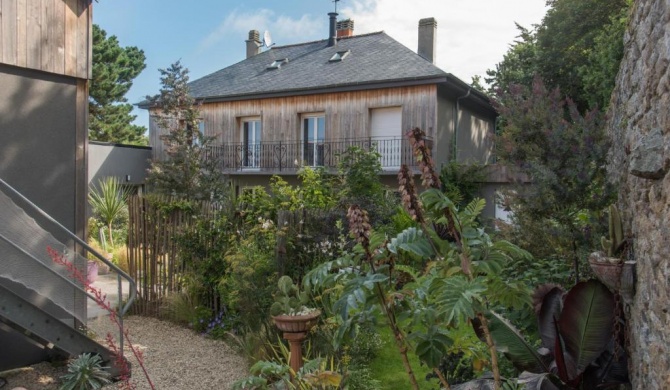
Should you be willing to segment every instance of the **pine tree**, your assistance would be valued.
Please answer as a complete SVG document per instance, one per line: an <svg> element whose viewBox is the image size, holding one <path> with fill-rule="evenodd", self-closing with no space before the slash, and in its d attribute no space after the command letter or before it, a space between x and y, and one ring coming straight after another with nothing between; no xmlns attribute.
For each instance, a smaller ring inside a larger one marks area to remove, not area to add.
<svg viewBox="0 0 670 390"><path fill-rule="evenodd" d="M148 145L145 127L131 124L137 116L131 115L132 105L128 103L125 95L131 87L134 80L146 66L144 52L136 47L121 47L115 36L107 37L106 32L97 25L93 25L93 59L92 80L90 84L89 99L89 139L97 141L142 145Z"/></svg>
<svg viewBox="0 0 670 390"><path fill-rule="evenodd" d="M161 138L164 144L167 157L164 161L154 160L150 168L147 181L156 193L176 196L189 200L221 200L225 192L225 179L221 170L218 157L212 150L213 137L205 136L200 130L199 107L189 93L188 80L188 69L184 68L178 60L167 69L160 69L162 86L159 95L147 98L155 108L151 114L156 123L163 131Z"/></svg>

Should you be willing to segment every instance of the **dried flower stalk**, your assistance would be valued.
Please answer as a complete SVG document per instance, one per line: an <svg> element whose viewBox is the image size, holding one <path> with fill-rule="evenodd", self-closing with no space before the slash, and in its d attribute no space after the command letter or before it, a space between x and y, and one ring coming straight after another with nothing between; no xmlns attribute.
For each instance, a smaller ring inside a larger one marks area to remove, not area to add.
<svg viewBox="0 0 670 390"><path fill-rule="evenodd" d="M423 224L424 220L421 202L417 194L413 178L407 166L403 163L398 174L399 188L401 195L401 200L405 208L413 220L417 221L419 224Z"/></svg>
<svg viewBox="0 0 670 390"><path fill-rule="evenodd" d="M439 178L435 171L430 149L426 145L425 132L417 127L407 132L407 137L408 137L413 150L414 155L419 165L422 178L422 185L426 188L434 188L439 189L441 185Z"/></svg>
<svg viewBox="0 0 670 390"><path fill-rule="evenodd" d="M81 283L86 291L92 295L97 305L108 312L110 321L121 330L122 326L116 311L111 305L105 294L103 294L99 288L92 287L85 276L64 255L49 246L47 251L53 262L65 267L71 277ZM124 389L131 390L137 387L130 382L130 367L126 359L123 357L123 353L117 345L111 333L106 334L105 341L109 349L115 356L115 363L120 371L119 384L119 388ZM154 390L155 387L148 373L144 364L142 352L132 343L129 336L128 329L123 329L123 336L126 341L128 347L136 358L151 389Z"/></svg>

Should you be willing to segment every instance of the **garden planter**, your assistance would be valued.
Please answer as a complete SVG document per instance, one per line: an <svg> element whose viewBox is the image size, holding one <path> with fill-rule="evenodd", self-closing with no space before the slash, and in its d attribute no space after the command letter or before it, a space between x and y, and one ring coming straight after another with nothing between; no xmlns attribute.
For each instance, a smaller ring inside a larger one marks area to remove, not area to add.
<svg viewBox="0 0 670 390"><path fill-rule="evenodd" d="M278 329L284 332L291 333L299 333L308 331L316 324L317 320L321 313L318 309L310 314L293 316L286 315L272 316L274 322Z"/></svg>
<svg viewBox="0 0 670 390"><path fill-rule="evenodd" d="M97 280L98 274L99 266L97 262L90 259L87 263L87 272L86 277L89 284L93 283Z"/></svg>
<svg viewBox="0 0 670 390"><path fill-rule="evenodd" d="M308 331L316 324L317 320L321 313L318 309L310 314L293 316L285 315L280 315L272 317L278 329L284 332L283 337L289 342L290 350L290 360L289 364L294 372L298 372L303 364L301 343L306 337Z"/></svg>
<svg viewBox="0 0 670 390"><path fill-rule="evenodd" d="M601 252L595 252L590 255L589 260L590 267L598 279L612 291L618 293L620 289L620 284L623 265L622 260L617 258L611 258L607 257Z"/></svg>

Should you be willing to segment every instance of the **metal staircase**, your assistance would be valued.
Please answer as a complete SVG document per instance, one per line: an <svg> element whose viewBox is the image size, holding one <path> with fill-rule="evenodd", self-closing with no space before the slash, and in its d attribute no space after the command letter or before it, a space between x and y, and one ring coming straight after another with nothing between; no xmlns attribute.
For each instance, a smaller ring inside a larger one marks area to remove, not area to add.
<svg viewBox="0 0 670 390"><path fill-rule="evenodd" d="M99 354L114 378L121 373L115 363L116 356L104 346L89 337L85 332L87 299L95 299L86 289L83 283L72 275L64 266L55 263L47 253L47 246L62 251L69 261L80 269L85 269L86 260L80 254L88 252L107 265L117 274L119 297L123 296L123 279L128 281L128 299L124 305L118 304L117 315L121 325L117 341L119 350L123 351L123 317L135 300L136 286L132 278L31 202L0 178L0 372L60 357L76 356L86 352ZM67 246L61 242L69 242ZM76 247L78 252L72 251Z"/></svg>

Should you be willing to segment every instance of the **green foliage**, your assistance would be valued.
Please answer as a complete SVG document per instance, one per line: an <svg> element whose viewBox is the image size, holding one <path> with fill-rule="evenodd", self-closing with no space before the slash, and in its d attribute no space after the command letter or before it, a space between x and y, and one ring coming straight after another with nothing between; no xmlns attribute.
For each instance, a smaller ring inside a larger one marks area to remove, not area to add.
<svg viewBox="0 0 670 390"><path fill-rule="evenodd" d="M611 95L615 85L616 78L623 55L624 45L623 39L627 26L633 2L632 0L624 0L625 6L620 7L618 11L610 13L609 22L602 27L593 38L593 46L587 48L587 63L578 68L578 73L582 80L584 91L590 107L600 107L604 110L609 106ZM616 1L617 7L622 2Z"/></svg>
<svg viewBox="0 0 670 390"><path fill-rule="evenodd" d="M369 212L371 223L377 227L389 223L397 205L397 200L392 195L388 195L385 187L381 182L380 176L382 169L380 160L381 156L374 146L367 150L352 145L339 156L338 172L340 181L339 186L340 190L338 196L340 205L346 210L349 205L356 204Z"/></svg>
<svg viewBox="0 0 670 390"><path fill-rule="evenodd" d="M148 140L144 134L146 127L130 124L135 120L136 116L130 114L134 106L127 103L125 95L131 87L134 80L146 66L144 52L136 47L121 47L115 35L107 37L106 32L98 26L93 24L92 75L89 91L89 139L97 141L141 145L148 145Z"/></svg>
<svg viewBox="0 0 670 390"><path fill-rule="evenodd" d="M102 367L103 360L99 355L95 355L88 353L83 353L73 360L68 365L68 373L61 377L62 383L60 390L80 390L99 389L110 382L110 373L104 370L108 367Z"/></svg>
<svg viewBox="0 0 670 390"><path fill-rule="evenodd" d="M503 266L516 258L528 258L529 254L508 242L494 240L481 228L477 226L477 217L484 207L483 201L476 199L460 210L442 191L430 189L421 194L426 216L432 220L419 228L410 226L391 239L373 231L365 235L369 241L369 249L362 243L336 261L325 263L309 272L304 282L316 286L325 305L331 304L331 310L340 320L340 329L334 341L337 345L355 333L357 324L374 322L379 312L386 314L390 327L400 334L398 344L407 342L420 360L431 368L437 368L449 353L454 342L450 331L496 305L516 308L529 307L528 290L524 285L501 277ZM408 256L421 263L428 261L428 266L420 272L400 265L401 273L394 261L400 256ZM440 224L453 226L460 239L459 243L441 239L433 227ZM396 288L399 275L410 276L409 281ZM389 306L377 306L380 301ZM412 334L404 340L402 334Z"/></svg>
<svg viewBox="0 0 670 390"><path fill-rule="evenodd" d="M500 159L505 163L522 169L532 177L533 185L515 187L517 195L510 194L523 210L537 217L561 218L563 223L571 222L578 211L585 210L599 210L611 202L612 196L611 186L607 185L605 168L609 142L605 132L603 115L596 111L591 111L582 116L571 101L563 99L559 90L548 91L541 80L535 79L532 90L516 85L509 94L501 95L498 108L505 121L504 131L498 138L498 151Z"/></svg>
<svg viewBox="0 0 670 390"><path fill-rule="evenodd" d="M314 168L312 167L302 167L297 176L301 182L299 189L300 198L304 207L308 209L329 209L335 207L337 201L333 187L332 179L328 177L326 171L321 167Z"/></svg>
<svg viewBox="0 0 670 390"><path fill-rule="evenodd" d="M495 65L495 70L487 70L487 76L485 80L490 86L488 93L494 96L499 92L509 92L509 86L514 84L525 85L531 85L533 78L538 72L537 58L539 49L537 43L536 30L525 28L516 22L516 27L519 31L518 39L512 43L507 53L503 57L503 61Z"/></svg>
<svg viewBox="0 0 670 390"><path fill-rule="evenodd" d="M338 167L339 174L343 177L343 185L341 191L340 197L345 198L362 198L379 199L383 196L384 188L380 182L379 175L382 171L382 167L380 161L381 155L374 147L367 151L357 146L353 146L346 149L340 156Z"/></svg>
<svg viewBox="0 0 670 390"><path fill-rule="evenodd" d="M274 297L275 301L270 308L270 312L272 316L285 315L289 315L291 316L307 314L313 311L313 309L306 307L310 301L310 297L307 291L300 291L289 276L283 275L285 276L280 277L277 283L278 289Z"/></svg>
<svg viewBox="0 0 670 390"><path fill-rule="evenodd" d="M543 79L550 83L554 87L560 87L565 94L573 99L582 110L586 109L588 98L584 95L583 82L580 76L580 68L588 64L589 55L596 47L595 42L609 23L612 16L619 14L620 10L627 7L627 0L553 0L548 4L550 7L545 16L537 33L537 40L539 48L538 67ZM623 50L619 56L609 59L617 71ZM623 36L623 30L617 38L622 46ZM616 71L609 76L616 77Z"/></svg>
<svg viewBox="0 0 670 390"><path fill-rule="evenodd" d="M622 347L616 348L612 346L622 340L613 339L612 332L614 321L614 299L607 287L595 280L576 284L563 299L563 291L557 288L549 289L540 297L541 303L537 311L543 349L536 351L521 335L518 330L503 318L495 313L490 313L490 331L497 347L519 369L542 375L534 377L533 385L544 383L552 389L556 388L569 389L594 388L603 383L614 384L627 382L625 355Z"/></svg>
<svg viewBox="0 0 670 390"><path fill-rule="evenodd" d="M244 325L248 331L258 331L267 320L267 314L272 303L277 281L277 265L275 260L276 230L273 225L258 222L251 226L237 226L238 230L231 232L231 244L225 256L227 267L227 274L220 278L217 287L220 297L230 311L239 315L240 323Z"/></svg>
<svg viewBox="0 0 670 390"><path fill-rule="evenodd" d="M486 181L486 174L484 170L485 166L477 163L469 164L463 164L456 161L451 161L442 167L440 174L440 180L443 187L442 189L448 197L460 206L464 206L468 204L477 197L482 183Z"/></svg>
<svg viewBox="0 0 670 390"><path fill-rule="evenodd" d="M188 84L188 70L177 61L167 69L160 69L162 86L159 94L153 97L146 97L155 108L151 113L157 124L164 132L161 136L167 160L153 160L148 173L147 182L156 193L167 195L171 195L189 200L222 200L227 193L225 189L226 184L217 154L207 152L215 139L200 132L200 113L195 101L190 95Z"/></svg>
<svg viewBox="0 0 670 390"><path fill-rule="evenodd" d="M535 75L539 75L544 82L552 88L559 88L575 102L580 112L598 107L607 108L614 82L623 54L623 37L632 1L626 0L553 0L548 2L549 8L541 23L532 29L522 27L517 24L520 34L517 41L512 44L501 63L497 64L495 70L488 70L486 81L491 87L489 91L492 95L499 91L509 91L511 84L518 84L530 87Z"/></svg>
<svg viewBox="0 0 670 390"><path fill-rule="evenodd" d="M113 227L114 222L127 215L127 207L126 202L130 192L130 188L123 187L117 178L111 176L99 181L97 187L91 186L89 190L89 194L88 199L94 214L107 226L110 249L114 248L113 233Z"/></svg>
<svg viewBox="0 0 670 390"><path fill-rule="evenodd" d="M161 304L160 311L162 317L181 325L187 326L198 332L203 332L206 328L206 320L211 317L212 311L208 308L201 305L197 297L192 293L187 291L173 293L167 296Z"/></svg>
<svg viewBox="0 0 670 390"><path fill-rule="evenodd" d="M250 369L251 376L238 381L233 384L233 390L297 389L301 390L314 389L320 389L324 390L333 389L338 389L342 378L341 374L327 368L327 362L323 359L316 359L305 362L303 367L296 373L285 363L281 363L270 361L260 361L254 364Z"/></svg>
<svg viewBox="0 0 670 390"><path fill-rule="evenodd" d="M498 108L505 119L504 130L497 138L499 156L502 162L528 174L533 183L517 185L504 194L512 206L515 222L521 230L521 235L538 235L553 239L549 233L552 229L560 235L556 243L563 241L565 245L543 248L552 248L554 252L564 252L577 264L580 247L593 248L592 237L587 234L598 221L594 217L599 211L612 202L614 191L606 176L607 155L609 148L609 142L604 127L604 117L599 111L590 111L582 116L571 101L562 98L559 90L548 91L540 79L535 78L532 89L514 85L509 93L500 96ZM533 252L538 257L549 257L552 253Z"/></svg>

